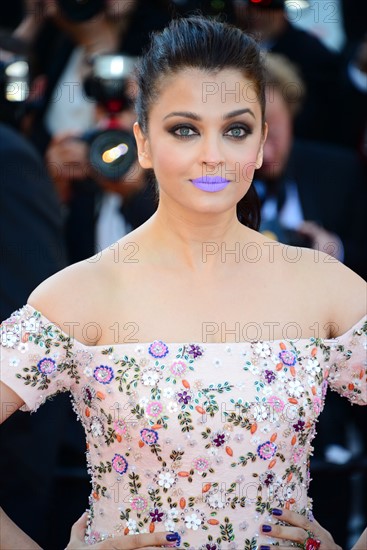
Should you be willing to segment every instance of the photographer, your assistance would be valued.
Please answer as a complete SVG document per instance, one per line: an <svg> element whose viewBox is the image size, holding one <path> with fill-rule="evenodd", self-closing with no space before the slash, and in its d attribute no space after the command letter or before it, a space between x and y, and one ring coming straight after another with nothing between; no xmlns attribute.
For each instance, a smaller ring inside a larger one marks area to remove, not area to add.
<svg viewBox="0 0 367 550"><path fill-rule="evenodd" d="M70 131L56 135L51 142L46 153L46 160L49 170L66 210L65 227L69 253L69 259L71 263L84 259L111 245L119 238L144 222L154 211L154 198L147 186L147 178L137 161L135 143L131 130L135 117L132 106L133 82L130 75L134 61L126 56L96 56L92 70L85 82L85 87L89 87L89 91L98 101L95 111L96 119L100 119L95 128L80 136ZM117 74L120 66L122 73Z"/></svg>
<svg viewBox="0 0 367 550"><path fill-rule="evenodd" d="M270 231L277 240L291 245L304 246L325 252L343 262L362 276L366 276L365 231L363 207L365 200L365 171L356 154L350 150L342 147L293 138L293 126L294 118L301 106L305 92L304 85L294 65L285 57L275 54L267 54L267 96L266 117L269 127L268 137L264 147L264 164L255 174L255 184L262 203L261 231ZM333 208L327 203L334 196Z"/></svg>
<svg viewBox="0 0 367 550"><path fill-rule="evenodd" d="M154 198L147 186L146 176L135 159L124 174L114 173L112 178L104 176L90 157L91 151L90 134L103 132L112 126L130 132L135 118L131 105L132 93L130 75L124 74L126 94L120 89L118 77L109 80L109 85L115 86L115 94L107 101L93 90L91 95L87 95L84 82L93 76L96 67L104 54L122 51L128 58L141 52L148 31L138 22L137 11L141 4L138 0L130 2L108 2L92 0L81 4L71 1L59 0L53 7L51 13L46 3L38 3L38 11L33 7L27 18L39 21L43 17L49 18L35 43L35 51L41 52L45 84L43 92L38 102L30 137L44 155L49 171L65 208L65 228L70 264L94 254L142 223L155 211ZM148 19L151 28L164 24L168 16L162 8L155 17ZM126 100L116 109L116 102L120 101L122 91Z"/></svg>

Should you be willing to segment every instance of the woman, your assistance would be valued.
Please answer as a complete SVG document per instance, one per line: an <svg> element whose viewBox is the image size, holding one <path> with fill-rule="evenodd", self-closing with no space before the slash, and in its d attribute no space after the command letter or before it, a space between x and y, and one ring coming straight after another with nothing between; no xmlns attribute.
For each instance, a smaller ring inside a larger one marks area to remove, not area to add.
<svg viewBox="0 0 367 550"><path fill-rule="evenodd" d="M338 549L331 536L311 520L311 503L307 497L308 464L315 423L323 405L327 384L357 403L366 403L362 339L364 282L356 274L324 254L277 244L257 232L258 210L251 183L255 169L261 166L266 132L263 69L257 44L235 28L196 17L174 22L153 40L139 67L136 136L140 166L154 171L160 196L157 212L144 224L97 257L74 265L45 281L30 296L28 304L3 324L3 400L34 411L50 394L71 389L74 406L87 434L87 454L92 483L86 542L113 546L126 535L171 530L177 532L176 545L193 548L267 548L278 540L285 548L294 542L305 548Z"/></svg>

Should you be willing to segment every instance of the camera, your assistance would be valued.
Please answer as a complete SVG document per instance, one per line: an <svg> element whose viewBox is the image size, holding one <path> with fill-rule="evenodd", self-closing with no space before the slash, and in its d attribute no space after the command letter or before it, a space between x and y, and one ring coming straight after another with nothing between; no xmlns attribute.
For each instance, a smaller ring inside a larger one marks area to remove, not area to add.
<svg viewBox="0 0 367 550"><path fill-rule="evenodd" d="M101 128L90 130L79 138L89 144L89 159L91 164L96 171L109 180L118 180L130 169L137 157L135 138L132 133L121 128L116 115L132 106L132 101L128 91L131 84L131 77L135 64L135 58L131 56L107 54L96 56L92 61L92 72L83 82L86 95L96 100L108 114Z"/></svg>

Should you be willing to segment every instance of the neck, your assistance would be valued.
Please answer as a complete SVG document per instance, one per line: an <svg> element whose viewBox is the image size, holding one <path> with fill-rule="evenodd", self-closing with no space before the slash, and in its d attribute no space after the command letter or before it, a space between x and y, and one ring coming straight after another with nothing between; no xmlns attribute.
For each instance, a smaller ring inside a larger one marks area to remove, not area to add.
<svg viewBox="0 0 367 550"><path fill-rule="evenodd" d="M235 255L229 252L239 247L241 242L254 240L254 232L239 222L235 211L230 211L218 214L210 213L186 213L164 207L160 204L156 212L149 221L149 241L148 246L150 250L154 250L154 261L161 265L169 267L173 263L187 272L191 272L196 275L215 271L225 271L226 264L237 261Z"/></svg>

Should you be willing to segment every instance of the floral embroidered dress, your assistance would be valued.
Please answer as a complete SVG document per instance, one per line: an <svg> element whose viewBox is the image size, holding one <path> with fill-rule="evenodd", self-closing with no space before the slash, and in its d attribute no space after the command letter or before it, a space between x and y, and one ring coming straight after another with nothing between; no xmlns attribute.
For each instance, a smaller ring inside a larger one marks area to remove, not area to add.
<svg viewBox="0 0 367 550"><path fill-rule="evenodd" d="M273 507L286 507L307 515L313 506L307 495L309 480L309 461L317 418L322 410L328 385L355 403L367 404L366 357L367 320L362 320L340 337L328 341L317 338L236 343L125 343L114 345L86 346L71 338L28 304L2 324L1 378L26 402L23 409L34 411L49 397L60 391L71 391L74 409L86 432L88 470L92 480L86 541L91 544L109 537L147 532L174 530L181 534L183 548L218 550L233 549L252 550L272 540L260 533L260 524L276 521L270 514Z"/></svg>

